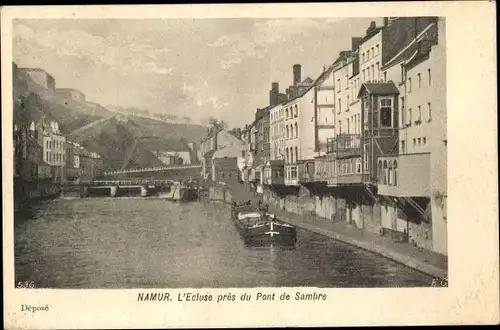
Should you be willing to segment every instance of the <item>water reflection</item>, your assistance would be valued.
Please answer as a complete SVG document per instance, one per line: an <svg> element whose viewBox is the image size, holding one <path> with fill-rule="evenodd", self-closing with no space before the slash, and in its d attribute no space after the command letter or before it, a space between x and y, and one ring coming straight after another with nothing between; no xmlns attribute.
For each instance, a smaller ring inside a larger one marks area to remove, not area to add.
<svg viewBox="0 0 500 330"><path fill-rule="evenodd" d="M277 245L271 246L245 245L231 220L229 210L225 205L199 202L193 203L174 203L159 199L119 198L88 198L90 199L56 200L44 202L21 215L16 215L15 242L16 280L33 280L38 287L69 288L176 288L282 286L355 287L429 286L432 278L376 255L310 232L297 230L297 246Z"/></svg>

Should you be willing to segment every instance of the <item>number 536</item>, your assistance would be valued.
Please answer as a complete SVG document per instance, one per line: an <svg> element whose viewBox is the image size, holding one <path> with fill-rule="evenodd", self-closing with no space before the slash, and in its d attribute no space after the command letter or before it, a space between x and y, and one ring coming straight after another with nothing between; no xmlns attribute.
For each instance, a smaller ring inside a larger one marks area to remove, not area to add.
<svg viewBox="0 0 500 330"><path fill-rule="evenodd" d="M20 281L16 283L16 288L35 288L35 285L33 281Z"/></svg>
<svg viewBox="0 0 500 330"><path fill-rule="evenodd" d="M448 287L448 279L446 278L441 279L439 278L435 278L432 280L431 287Z"/></svg>

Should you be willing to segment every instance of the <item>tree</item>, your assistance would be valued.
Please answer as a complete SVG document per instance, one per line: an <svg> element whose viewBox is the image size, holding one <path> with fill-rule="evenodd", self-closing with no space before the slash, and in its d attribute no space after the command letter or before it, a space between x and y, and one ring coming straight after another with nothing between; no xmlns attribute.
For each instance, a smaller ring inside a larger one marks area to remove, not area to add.
<svg viewBox="0 0 500 330"><path fill-rule="evenodd" d="M210 116L208 120L209 122L209 126L218 128L218 130L226 129L227 127L227 122L226 124L223 120L219 120L211 116Z"/></svg>

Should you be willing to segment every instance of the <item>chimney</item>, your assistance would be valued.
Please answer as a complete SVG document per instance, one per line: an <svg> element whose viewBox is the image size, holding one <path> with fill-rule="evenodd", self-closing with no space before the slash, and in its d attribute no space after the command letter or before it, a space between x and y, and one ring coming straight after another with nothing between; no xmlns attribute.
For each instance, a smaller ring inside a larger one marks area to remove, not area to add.
<svg viewBox="0 0 500 330"><path fill-rule="evenodd" d="M362 42L363 38L357 37L353 37L355 38L352 38L351 46L351 50L354 51L356 51L359 47Z"/></svg>
<svg viewBox="0 0 500 330"><path fill-rule="evenodd" d="M389 25L389 19L388 17L384 17L383 22L383 26L386 27Z"/></svg>
<svg viewBox="0 0 500 330"><path fill-rule="evenodd" d="M299 64L295 64L293 67L293 85L295 86L299 83L301 82L301 65Z"/></svg>
<svg viewBox="0 0 500 330"><path fill-rule="evenodd" d="M367 28L366 33L367 36L370 36L372 32L376 29L376 25L375 21L371 21L370 26Z"/></svg>
<svg viewBox="0 0 500 330"><path fill-rule="evenodd" d="M269 105L272 106L278 104L279 85L279 83L273 81L271 90L269 92Z"/></svg>

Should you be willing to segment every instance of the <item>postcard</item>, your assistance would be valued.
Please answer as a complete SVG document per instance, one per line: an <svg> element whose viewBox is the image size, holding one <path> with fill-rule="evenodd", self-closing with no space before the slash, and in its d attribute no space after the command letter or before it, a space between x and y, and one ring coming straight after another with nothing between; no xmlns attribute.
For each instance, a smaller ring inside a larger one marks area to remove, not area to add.
<svg viewBox="0 0 500 330"><path fill-rule="evenodd" d="M305 4L237 4L2 7L2 151L5 328L12 329L141 328L492 324L499 322L498 209L496 126L495 5L490 2L465 2Z"/></svg>

